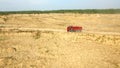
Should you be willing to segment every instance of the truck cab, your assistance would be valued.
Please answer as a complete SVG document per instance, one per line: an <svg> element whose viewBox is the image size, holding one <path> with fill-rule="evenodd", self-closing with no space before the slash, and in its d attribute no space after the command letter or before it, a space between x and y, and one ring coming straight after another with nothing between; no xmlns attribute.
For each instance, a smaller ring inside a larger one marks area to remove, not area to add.
<svg viewBox="0 0 120 68"><path fill-rule="evenodd" d="M82 27L80 26L68 26L67 28L67 32L81 32L82 31Z"/></svg>

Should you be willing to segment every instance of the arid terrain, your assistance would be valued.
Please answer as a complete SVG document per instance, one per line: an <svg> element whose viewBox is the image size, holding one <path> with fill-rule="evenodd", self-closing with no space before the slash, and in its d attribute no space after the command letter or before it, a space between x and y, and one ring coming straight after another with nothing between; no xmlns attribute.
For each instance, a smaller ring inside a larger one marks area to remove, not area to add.
<svg viewBox="0 0 120 68"><path fill-rule="evenodd" d="M18 14L4 15L0 15L0 68L120 68L120 14L87 14L69 13L61 14L63 13L56 14L58 13L51 13L49 14ZM82 32L66 32L66 27L70 25L80 26L84 27Z"/></svg>

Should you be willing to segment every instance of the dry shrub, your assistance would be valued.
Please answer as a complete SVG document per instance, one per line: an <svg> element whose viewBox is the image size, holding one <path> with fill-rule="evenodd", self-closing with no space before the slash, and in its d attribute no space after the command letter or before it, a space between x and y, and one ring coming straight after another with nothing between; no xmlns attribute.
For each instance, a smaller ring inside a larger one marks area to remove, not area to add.
<svg viewBox="0 0 120 68"><path fill-rule="evenodd" d="M33 36L34 39L39 39L41 36L41 31L36 31Z"/></svg>

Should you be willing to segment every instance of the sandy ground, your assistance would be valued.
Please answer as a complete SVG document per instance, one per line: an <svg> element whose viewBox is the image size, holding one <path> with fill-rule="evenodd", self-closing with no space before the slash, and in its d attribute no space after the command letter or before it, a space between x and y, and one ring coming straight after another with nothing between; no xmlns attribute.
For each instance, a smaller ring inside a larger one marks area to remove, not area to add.
<svg viewBox="0 0 120 68"><path fill-rule="evenodd" d="M120 68L120 14L29 14L31 15L23 14L17 14L15 15L4 15L0 16L0 68ZM66 27L70 25L74 25L83 26L84 30L80 33L74 33L66 32Z"/></svg>

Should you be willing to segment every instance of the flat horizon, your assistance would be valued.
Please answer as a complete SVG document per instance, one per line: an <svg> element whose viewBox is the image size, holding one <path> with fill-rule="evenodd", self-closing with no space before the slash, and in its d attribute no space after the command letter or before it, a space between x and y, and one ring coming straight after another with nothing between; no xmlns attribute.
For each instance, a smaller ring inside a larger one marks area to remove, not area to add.
<svg viewBox="0 0 120 68"><path fill-rule="evenodd" d="M0 0L0 11L21 11L36 10L42 10L40 11L49 10L64 10L68 9L66 10L73 9L120 9L120 0L16 0L12 1L8 0Z"/></svg>

